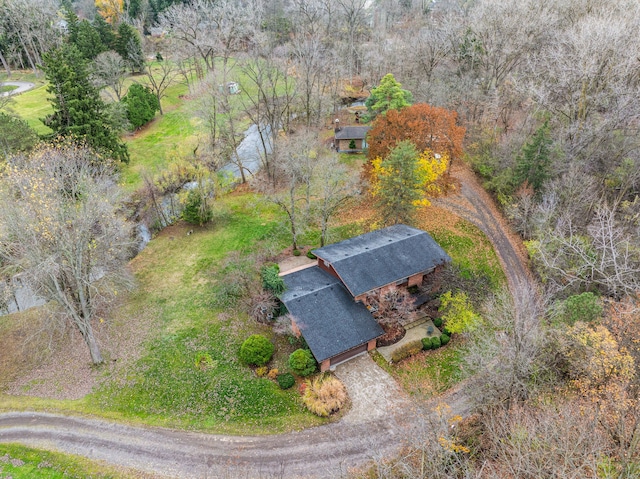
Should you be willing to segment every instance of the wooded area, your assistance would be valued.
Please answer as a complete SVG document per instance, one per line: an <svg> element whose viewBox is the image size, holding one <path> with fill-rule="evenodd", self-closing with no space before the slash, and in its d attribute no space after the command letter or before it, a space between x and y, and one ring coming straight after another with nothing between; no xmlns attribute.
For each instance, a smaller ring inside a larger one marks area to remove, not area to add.
<svg viewBox="0 0 640 479"><path fill-rule="evenodd" d="M445 177L452 162L468 162L526 244L535 288L515 283L508 292L487 294L475 303L482 324L466 332L464 367L475 414L444 434L424 433L403 458L376 464L376 477L574 477L631 478L640 475L640 81L640 3L633 0L473 0L134 0L116 1L0 0L0 63L9 79L15 70L30 70L46 77L53 113L42 120L54 133L39 138L0 95L0 168L3 199L14 206L0 211L0 272L26 274L47 299L55 299L84 335L95 363L103 361L89 328L96 311L105 311L117 284L128 283L122 267L131 252L114 174L131 160L123 133L144 127L166 103L166 89L180 82L197 105L200 136L192 155L176 159L162 171L147 172L135 198L158 227L170 225L181 212L163 207L161 197L179 194L189 223L203 224L211 220L211 204L230 187L229 164L238 170L238 179L285 215L292 249L297 252L302 232L317 228L320 246L329 241L330 224L341 208L364 198L377 208L380 224L414 221L416 210L454 186ZM356 120L370 123L368 159L362 170L354 173L330 147L335 121L353 102L366 98L366 114ZM237 152L247 126L255 125L260 172ZM83 239L66 237L65 222L77 224ZM71 200L96 222L65 208L62 200ZM49 204L32 203L29 188L39 190ZM37 270L44 258L68 267ZM59 222L45 232L35 215ZM192 193L179 192L187 182L196 182ZM51 260L51 247L67 259Z"/></svg>

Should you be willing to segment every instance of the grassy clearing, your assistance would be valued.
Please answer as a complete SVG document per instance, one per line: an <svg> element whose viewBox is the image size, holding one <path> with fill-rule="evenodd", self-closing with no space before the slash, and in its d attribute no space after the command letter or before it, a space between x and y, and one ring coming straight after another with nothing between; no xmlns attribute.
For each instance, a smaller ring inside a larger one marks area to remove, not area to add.
<svg viewBox="0 0 640 479"><path fill-rule="evenodd" d="M427 208L421 214L418 226L428 231L433 237L451 257L454 265L458 267L463 279L481 281L488 285L491 290L495 291L506 285L506 277L491 243L484 233L474 225L444 210L433 208Z"/></svg>
<svg viewBox="0 0 640 479"><path fill-rule="evenodd" d="M132 262L140 285L133 301L139 301L141 309L149 304L160 313L156 323L158 333L148 344L145 353L132 370L116 377L108 378L98 391L86 399L85 404L92 412L111 411L128 420L141 420L146 423L231 433L245 433L248 424L253 432L274 433L322 423L301 407L295 390L283 391L272 381L255 377L254 372L238 362L237 353L242 342L248 335L258 332L273 337L270 328L257 324L242 313L217 308L212 297L214 284L225 279L217 272L221 262L231 250L250 252L260 242L272 237L278 219L272 208L262 205L254 206L254 199L250 194L225 198L226 212L218 217L218 223L186 235L187 227L168 227ZM212 363L205 371L196 367L196 357L204 352L211 357Z"/></svg>
<svg viewBox="0 0 640 479"><path fill-rule="evenodd" d="M35 449L16 444L0 444L0 477L11 477L15 479L83 479L88 477L102 479L118 478L123 479L137 477L143 477L138 473L134 473L126 470L109 467L100 463L91 461L83 457Z"/></svg>
<svg viewBox="0 0 640 479"><path fill-rule="evenodd" d="M34 89L28 91L13 97L13 101L9 108L16 113L22 118L39 134L44 135L49 134L53 131L40 121L53 111L48 99L49 95L46 90L46 83L41 79L34 81L35 85Z"/></svg>
<svg viewBox="0 0 640 479"><path fill-rule="evenodd" d="M4 93L13 91L19 88L15 85L0 85L0 93Z"/></svg>
<svg viewBox="0 0 640 479"><path fill-rule="evenodd" d="M211 432L245 434L249 425L253 433L276 433L326 423L305 410L295 389L283 391L273 381L256 377L251 369L239 363L237 355L241 343L249 334L260 333L272 338L279 348L271 366L284 369L291 346L283 338L274 338L270 328L257 323L238 310L218 307L215 298L215 285L226 281L220 265L231 251L252 252L264 242L276 241L277 247L282 247L285 239L278 233L280 216L272 206L257 202L251 193L225 197L213 225L202 228L180 225L166 228L131 264L139 285L127 304L114 314L113 321L148 321L148 338L139 359L124 369L104 368L101 385L91 394L77 401L59 401L7 396L1 397L2 409L33 409L94 415L135 424L144 424L202 430ZM208 354L213 362L205 369L197 368L196 359L202 353Z"/></svg>

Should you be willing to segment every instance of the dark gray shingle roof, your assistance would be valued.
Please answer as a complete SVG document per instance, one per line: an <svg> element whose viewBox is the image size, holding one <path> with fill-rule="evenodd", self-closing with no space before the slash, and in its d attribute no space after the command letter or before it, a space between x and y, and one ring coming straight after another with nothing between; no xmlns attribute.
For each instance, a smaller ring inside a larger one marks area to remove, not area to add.
<svg viewBox="0 0 640 479"><path fill-rule="evenodd" d="M282 276L287 288L282 296L282 300L295 320L318 363L363 344L382 335L383 331L363 304L356 302L338 279L315 266Z"/></svg>
<svg viewBox="0 0 640 479"><path fill-rule="evenodd" d="M335 132L335 138L339 140L348 139L365 139L366 135L370 128L370 126L346 126L341 128L339 131Z"/></svg>
<svg viewBox="0 0 640 479"><path fill-rule="evenodd" d="M354 297L380 287L406 278L414 274L430 270L439 265L452 260L427 232L399 224L352 238L341 242L323 247L313 251L315 255L331 264L346 286Z"/></svg>

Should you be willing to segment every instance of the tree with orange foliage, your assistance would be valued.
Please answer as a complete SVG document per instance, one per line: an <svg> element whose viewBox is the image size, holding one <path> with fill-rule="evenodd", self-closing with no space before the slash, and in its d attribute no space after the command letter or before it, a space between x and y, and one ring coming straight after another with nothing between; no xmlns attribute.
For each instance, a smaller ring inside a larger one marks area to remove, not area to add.
<svg viewBox="0 0 640 479"><path fill-rule="evenodd" d="M97 9L100 14L109 24L114 25L118 24L124 9L124 0L95 0L95 5Z"/></svg>
<svg viewBox="0 0 640 479"><path fill-rule="evenodd" d="M370 160L387 157L392 149L400 142L404 140L410 140L416 147L418 151L428 150L436 154L447 154L450 159L458 157L462 154L462 144L465 133L465 128L457 124L457 112L423 103L419 103L399 110L390 110L385 114L377 117L367 137L369 148L368 156Z"/></svg>

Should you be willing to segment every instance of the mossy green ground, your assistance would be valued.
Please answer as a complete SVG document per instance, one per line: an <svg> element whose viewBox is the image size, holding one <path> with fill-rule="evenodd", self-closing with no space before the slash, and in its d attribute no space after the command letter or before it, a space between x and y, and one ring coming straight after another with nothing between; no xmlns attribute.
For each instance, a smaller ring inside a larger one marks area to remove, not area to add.
<svg viewBox="0 0 640 479"><path fill-rule="evenodd" d="M140 477L132 472L107 466L94 462L82 457L35 449L15 444L0 444L0 478L27 479L84 479L88 478L103 479L117 478L122 479Z"/></svg>

